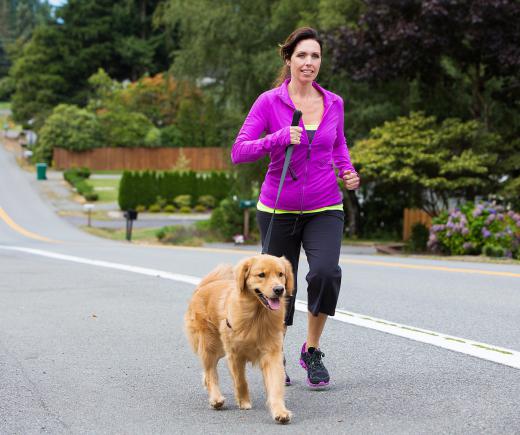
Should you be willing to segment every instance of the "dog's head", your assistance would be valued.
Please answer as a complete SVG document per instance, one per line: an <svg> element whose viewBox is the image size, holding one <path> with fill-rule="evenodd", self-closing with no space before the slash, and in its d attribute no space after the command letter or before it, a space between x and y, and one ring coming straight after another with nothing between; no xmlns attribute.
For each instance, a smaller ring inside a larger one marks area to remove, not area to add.
<svg viewBox="0 0 520 435"><path fill-rule="evenodd" d="M294 278L291 263L284 257L277 257L269 255L260 255L244 259L236 266L235 273L237 283L237 287L240 292L248 292L256 296L266 309L275 310L280 310L282 298L287 295L292 295L294 288Z"/></svg>

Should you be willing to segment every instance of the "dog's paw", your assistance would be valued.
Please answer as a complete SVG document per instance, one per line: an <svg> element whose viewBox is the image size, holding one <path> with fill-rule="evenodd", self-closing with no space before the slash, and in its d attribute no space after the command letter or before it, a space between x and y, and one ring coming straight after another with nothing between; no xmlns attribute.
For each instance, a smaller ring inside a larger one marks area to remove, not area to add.
<svg viewBox="0 0 520 435"><path fill-rule="evenodd" d="M215 409L221 409L223 406L225 402L225 398L221 396L220 397L214 398L210 398L209 402L211 407Z"/></svg>
<svg viewBox="0 0 520 435"><path fill-rule="evenodd" d="M238 405L240 410L249 410L253 407L252 406L251 402L247 401L240 401Z"/></svg>
<svg viewBox="0 0 520 435"><path fill-rule="evenodd" d="M274 420L279 423L282 424L286 424L290 422L292 416L291 412L287 410L283 410L283 411L276 412L274 415Z"/></svg>

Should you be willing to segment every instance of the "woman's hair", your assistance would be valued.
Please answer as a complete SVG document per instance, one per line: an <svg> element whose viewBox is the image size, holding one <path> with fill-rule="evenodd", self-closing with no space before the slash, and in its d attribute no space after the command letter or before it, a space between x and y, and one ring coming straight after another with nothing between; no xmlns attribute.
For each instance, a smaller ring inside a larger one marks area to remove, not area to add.
<svg viewBox="0 0 520 435"><path fill-rule="evenodd" d="M290 78L290 67L285 62L291 58L298 43L303 40L310 39L314 40L318 42L322 51L323 47L323 43L321 38L315 29L308 27L303 27L295 30L288 36L283 45L280 45L280 55L282 58L284 64L281 68L277 77L273 84L273 87L278 87L288 78Z"/></svg>

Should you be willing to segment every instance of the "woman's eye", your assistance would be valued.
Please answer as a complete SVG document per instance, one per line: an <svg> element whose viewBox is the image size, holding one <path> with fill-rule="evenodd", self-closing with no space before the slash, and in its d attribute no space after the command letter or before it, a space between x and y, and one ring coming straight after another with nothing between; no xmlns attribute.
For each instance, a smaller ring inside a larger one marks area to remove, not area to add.
<svg viewBox="0 0 520 435"><path fill-rule="evenodd" d="M265 273L263 272L261 272L258 276L262 278L266 277L265 276Z"/></svg>

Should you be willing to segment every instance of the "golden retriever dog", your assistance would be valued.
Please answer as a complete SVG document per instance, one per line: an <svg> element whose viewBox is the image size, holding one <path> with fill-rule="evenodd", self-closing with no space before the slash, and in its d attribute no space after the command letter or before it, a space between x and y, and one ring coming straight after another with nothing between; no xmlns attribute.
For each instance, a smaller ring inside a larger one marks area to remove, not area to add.
<svg viewBox="0 0 520 435"><path fill-rule="evenodd" d="M216 409L222 408L225 400L220 391L217 370L217 362L225 355L234 383L234 393L238 408L246 410L252 408L245 372L246 362L258 365L262 370L268 406L275 421L282 423L289 423L292 413L286 409L284 395L285 389L282 346L283 342L285 307L285 295L291 295L294 288L294 279L291 265L287 259L268 255L257 255L243 260L234 268L230 266L219 266L202 280L194 293L185 316L185 327L187 335L195 353L199 356L204 369L203 382L208 391L210 405Z"/></svg>

